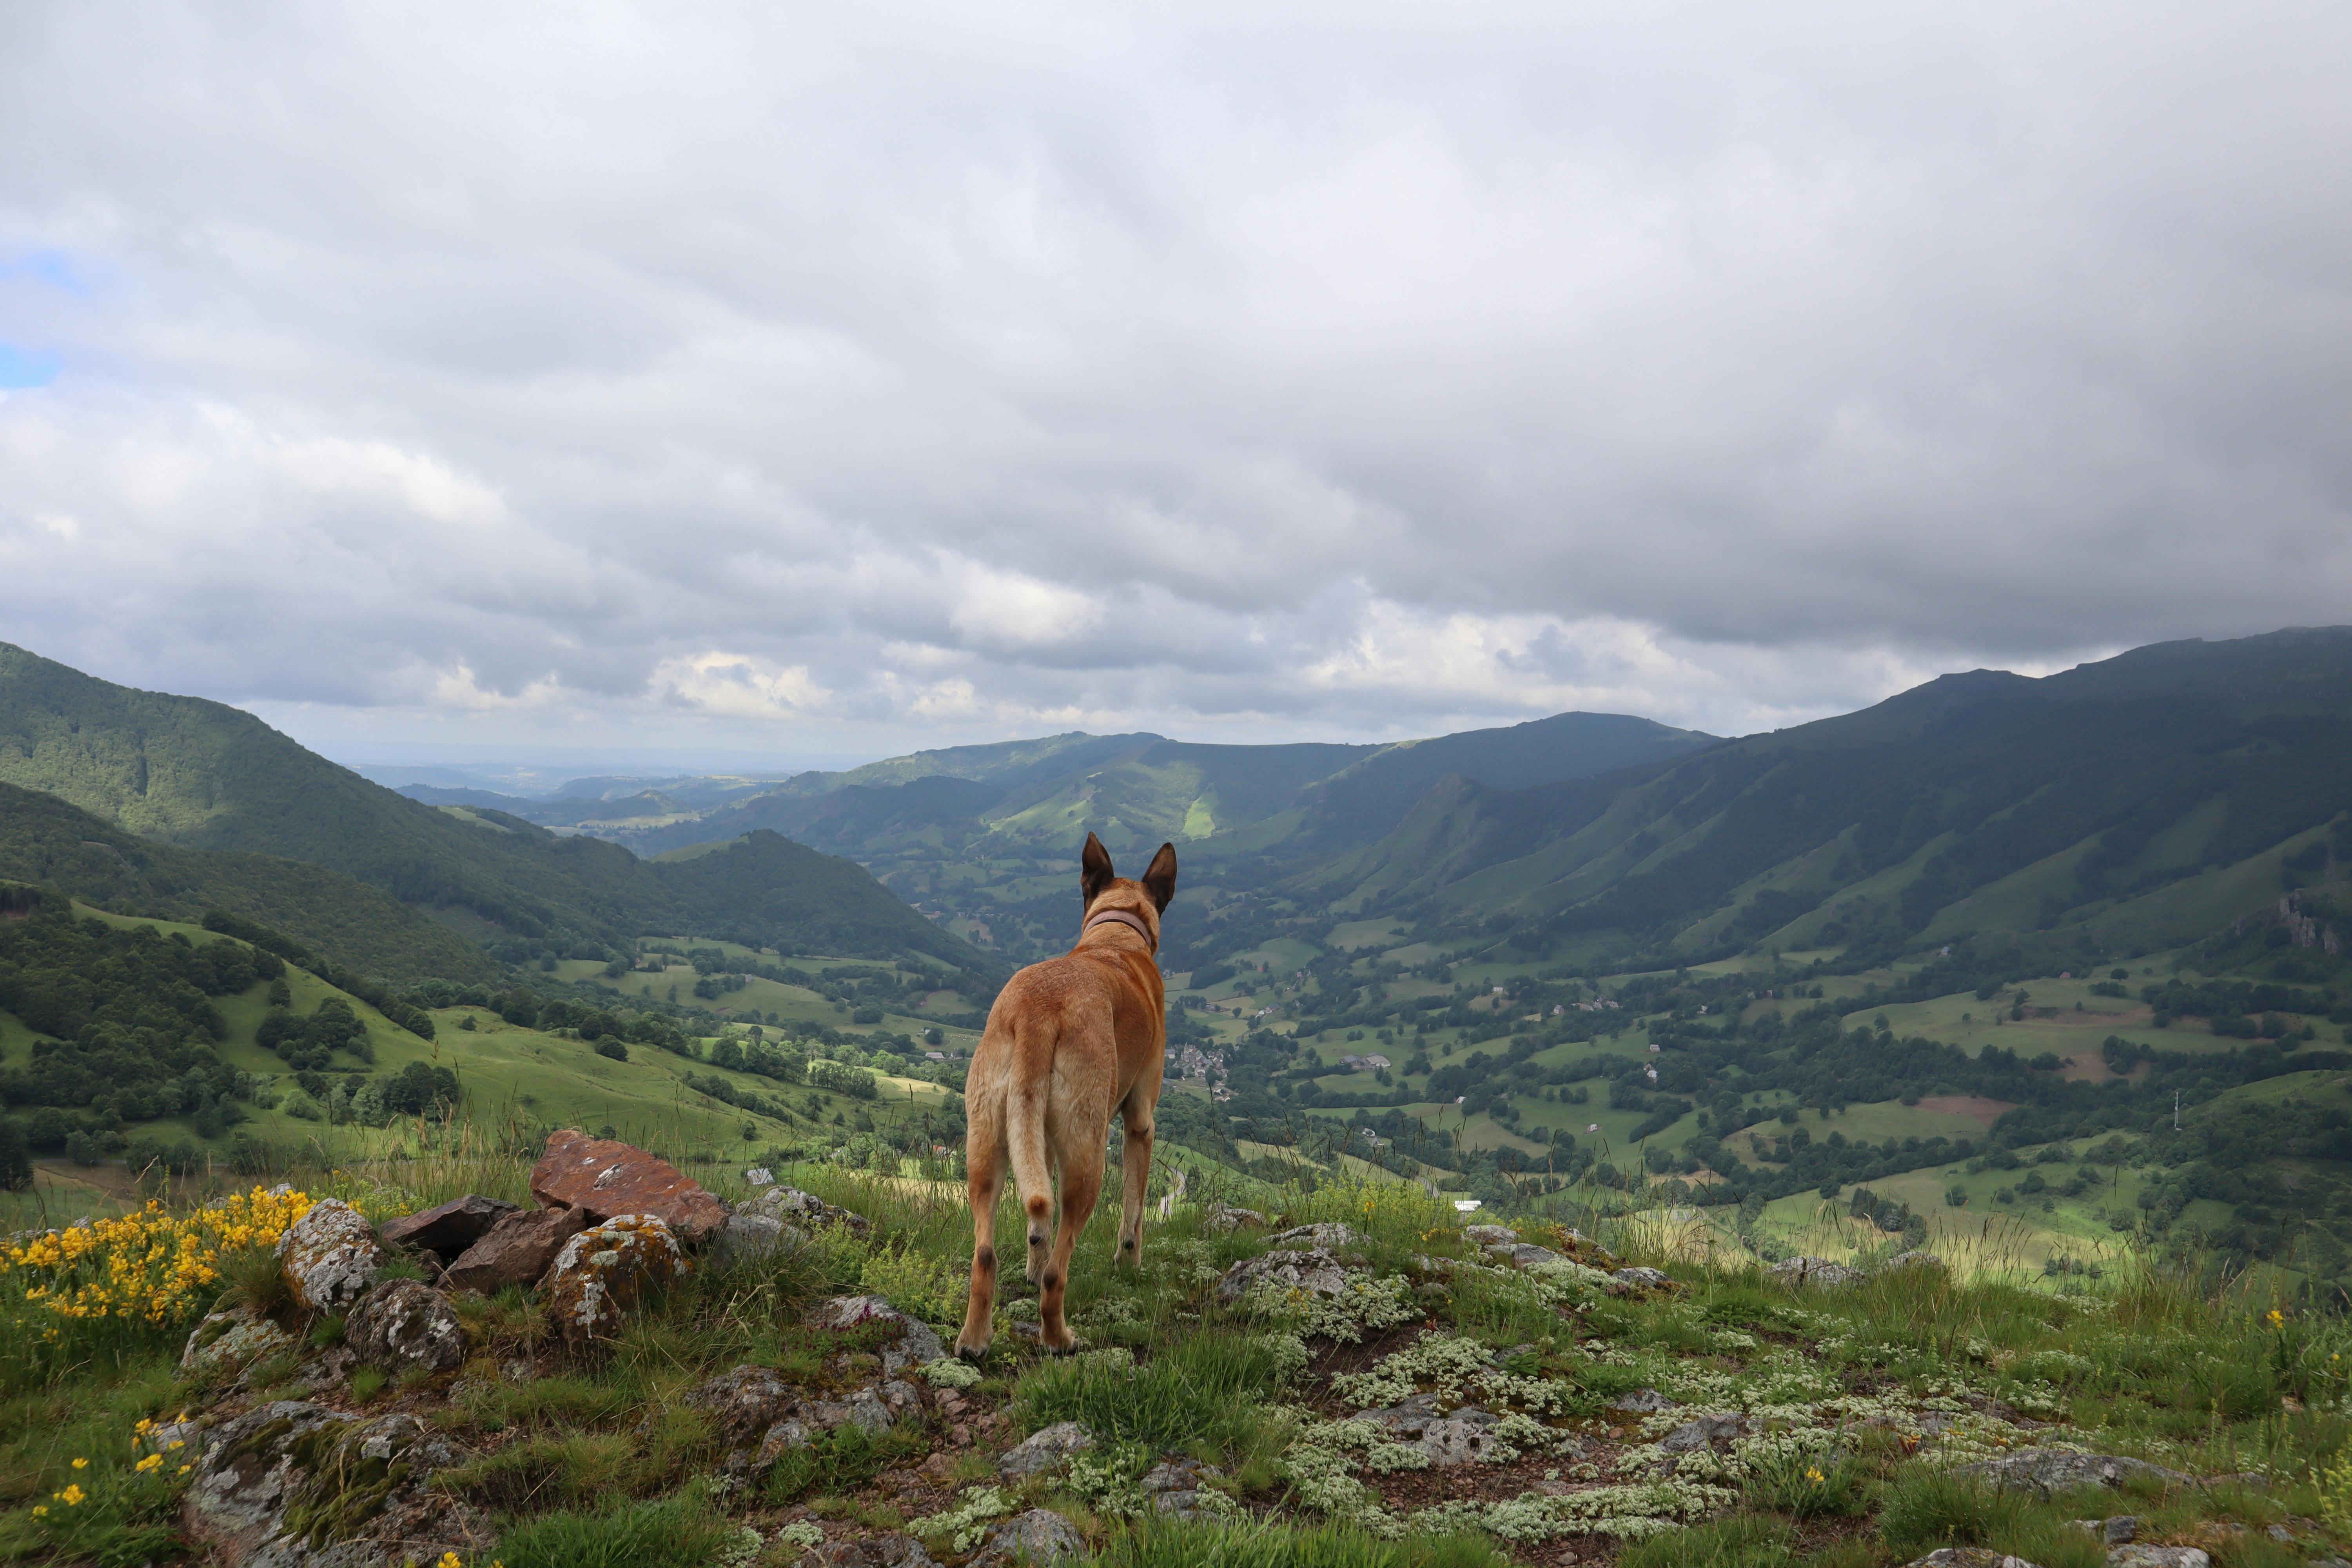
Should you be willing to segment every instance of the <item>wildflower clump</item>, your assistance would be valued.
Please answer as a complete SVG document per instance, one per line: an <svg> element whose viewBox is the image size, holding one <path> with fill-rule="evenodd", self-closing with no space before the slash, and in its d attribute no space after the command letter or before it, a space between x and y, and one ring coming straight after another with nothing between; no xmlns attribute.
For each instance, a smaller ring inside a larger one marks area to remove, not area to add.
<svg viewBox="0 0 2352 1568"><path fill-rule="evenodd" d="M310 1208L312 1200L301 1193L273 1193L257 1187L188 1213L174 1214L157 1202L132 1215L40 1234L0 1247L0 1320L19 1349L62 1344L75 1325L148 1330L176 1328L205 1311L220 1279L225 1258L248 1249L274 1247L284 1231Z"/></svg>

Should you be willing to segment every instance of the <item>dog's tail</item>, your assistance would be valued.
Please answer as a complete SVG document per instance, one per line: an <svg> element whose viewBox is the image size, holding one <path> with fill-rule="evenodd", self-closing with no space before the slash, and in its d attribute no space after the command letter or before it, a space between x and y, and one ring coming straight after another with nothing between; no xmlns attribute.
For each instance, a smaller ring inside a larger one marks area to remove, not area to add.
<svg viewBox="0 0 2352 1568"><path fill-rule="evenodd" d="M1045 1128L1059 1030L1051 1020L1032 1017L1013 1023L1012 1062L1003 1110L1009 1162L1026 1219L1027 1237L1033 1247L1044 1243L1052 1212L1052 1178Z"/></svg>

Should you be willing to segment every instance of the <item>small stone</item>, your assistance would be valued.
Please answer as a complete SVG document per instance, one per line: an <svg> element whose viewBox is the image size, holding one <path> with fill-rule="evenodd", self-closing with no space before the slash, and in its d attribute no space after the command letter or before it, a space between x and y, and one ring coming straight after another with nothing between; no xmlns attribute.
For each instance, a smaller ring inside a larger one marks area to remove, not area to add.
<svg viewBox="0 0 2352 1568"><path fill-rule="evenodd" d="M2271 1539L2281 1543L2291 1543L2294 1539L2293 1532L2283 1524L2273 1522L2266 1527L2266 1532Z"/></svg>
<svg viewBox="0 0 2352 1568"><path fill-rule="evenodd" d="M1426 1424L1419 1445L1433 1468L1445 1468L1490 1459L1497 1446L1490 1429L1500 1418L1477 1407L1465 1407Z"/></svg>
<svg viewBox="0 0 2352 1568"><path fill-rule="evenodd" d="M2210 1558L2205 1551L2191 1547L2170 1547L2133 1543L2118 1546L2107 1553L2108 1568L2210 1568Z"/></svg>
<svg viewBox="0 0 2352 1568"><path fill-rule="evenodd" d="M1330 1252L1319 1249L1273 1251L1236 1263L1217 1283L1213 1292L1219 1301L1229 1305L1241 1301L1256 1285L1270 1285L1284 1290L1301 1290L1318 1295L1338 1296L1346 1289L1345 1271Z"/></svg>
<svg viewBox="0 0 2352 1568"><path fill-rule="evenodd" d="M1672 1285L1671 1278L1662 1271L1652 1268L1636 1266L1618 1268L1612 1276L1620 1283L1635 1288L1651 1289L1664 1288Z"/></svg>
<svg viewBox="0 0 2352 1568"><path fill-rule="evenodd" d="M973 1560L971 1568L1007 1568L1018 1559L1037 1566L1086 1555L1085 1539L1066 1521L1048 1510L1034 1509L1016 1516L992 1531L985 1547Z"/></svg>
<svg viewBox="0 0 2352 1568"><path fill-rule="evenodd" d="M1831 1288L1843 1287L1862 1282L1866 1276L1859 1269L1818 1258L1800 1257L1784 1260L1766 1270L1766 1277L1787 1286L1797 1287L1809 1285Z"/></svg>
<svg viewBox="0 0 2352 1568"><path fill-rule="evenodd" d="M576 1343L612 1336L639 1302L685 1272L682 1248L664 1221L653 1215L622 1215L578 1234L566 1243L547 1275L546 1292L550 1312L564 1338Z"/></svg>
<svg viewBox="0 0 2352 1568"><path fill-rule="evenodd" d="M1089 1450L1094 1447L1094 1437L1083 1424L1072 1420L1043 1428L1003 1455L999 1463L999 1469L1004 1474L1024 1476L1037 1474L1060 1465L1074 1454Z"/></svg>
<svg viewBox="0 0 2352 1568"><path fill-rule="evenodd" d="M437 1254L446 1260L457 1258L479 1239L502 1215L519 1211L516 1204L469 1194L443 1205L394 1220L383 1226L382 1239L388 1245L414 1247Z"/></svg>
<svg viewBox="0 0 2352 1568"><path fill-rule="evenodd" d="M298 1300L310 1310L335 1310L349 1305L373 1284L384 1257L372 1225L351 1205L336 1198L319 1200L282 1234L275 1250Z"/></svg>
<svg viewBox="0 0 2352 1568"><path fill-rule="evenodd" d="M939 1568L938 1563L919 1542L908 1536L893 1532L884 1535L828 1542L807 1552L802 1560L823 1568Z"/></svg>
<svg viewBox="0 0 2352 1568"><path fill-rule="evenodd" d="M396 1280L371 1290L350 1314L345 1324L345 1344L360 1361L393 1371L417 1367L435 1373L454 1370L465 1359L464 1333L459 1321L446 1296L417 1280Z"/></svg>
<svg viewBox="0 0 2352 1568"><path fill-rule="evenodd" d="M763 1167L752 1167L745 1171L744 1179L747 1184L757 1187L773 1184L774 1178L771 1171Z"/></svg>
<svg viewBox="0 0 2352 1568"><path fill-rule="evenodd" d="M799 1189L780 1185L760 1192L738 1211L775 1218L789 1227L806 1231L838 1225L861 1237L870 1232L872 1223L861 1215L826 1202Z"/></svg>
<svg viewBox="0 0 2352 1568"><path fill-rule="evenodd" d="M1527 1243L1498 1244L1486 1248L1487 1256L1500 1262L1522 1268L1531 1268L1543 1264L1567 1261L1561 1254L1538 1245Z"/></svg>
<svg viewBox="0 0 2352 1568"><path fill-rule="evenodd" d="M293 1335L247 1306L207 1314L190 1333L180 1363L184 1370L202 1375L238 1370L268 1355L291 1348L296 1342Z"/></svg>
<svg viewBox="0 0 2352 1568"><path fill-rule="evenodd" d="M1365 1237L1347 1224L1337 1222L1323 1222L1291 1228L1270 1237L1266 1244L1269 1250L1340 1249L1361 1247Z"/></svg>
<svg viewBox="0 0 2352 1568"><path fill-rule="evenodd" d="M787 1227L779 1220L762 1214L738 1212L730 1215L710 1241L711 1255L722 1263L754 1261L771 1256L783 1245Z"/></svg>
<svg viewBox="0 0 2352 1568"><path fill-rule="evenodd" d="M1268 1217L1257 1211L1216 1202L1210 1205L1203 1221L1203 1230L1215 1235L1228 1234L1246 1226L1264 1228L1269 1224Z"/></svg>
<svg viewBox="0 0 2352 1568"><path fill-rule="evenodd" d="M677 1239L698 1244L724 1225L729 1212L720 1200L662 1159L633 1146L566 1129L551 1134L544 1154L530 1173L530 1191L542 1205L581 1208L600 1224L629 1214L658 1219Z"/></svg>
<svg viewBox="0 0 2352 1568"><path fill-rule="evenodd" d="M1659 1412L1678 1407L1678 1403L1653 1388L1643 1388L1633 1391L1609 1402L1607 1408L1628 1413L1647 1414Z"/></svg>
<svg viewBox="0 0 2352 1568"><path fill-rule="evenodd" d="M1214 1476L1216 1472L1190 1458L1180 1458L1162 1462L1146 1473L1138 1483L1139 1489L1150 1494L1196 1493L1203 1480Z"/></svg>
<svg viewBox="0 0 2352 1568"><path fill-rule="evenodd" d="M685 1394L681 1402L711 1416L714 1435L723 1449L734 1449L756 1446L774 1425L784 1418L799 1402L801 1391L768 1368L745 1364L722 1373Z"/></svg>
<svg viewBox="0 0 2352 1568"><path fill-rule="evenodd" d="M1882 1265L1882 1272L1912 1268L1943 1270L1947 1268L1940 1257L1933 1252L1915 1249L1897 1254Z"/></svg>
<svg viewBox="0 0 2352 1568"><path fill-rule="evenodd" d="M2062 1450L2029 1449L1984 1462L1956 1468L1954 1474L1977 1477L1999 1488L2032 1488L2044 1494L2096 1485L2117 1489L2128 1479L2142 1478L2166 1485L2188 1485L2189 1477L2136 1458L2076 1453Z"/></svg>
<svg viewBox="0 0 2352 1568"><path fill-rule="evenodd" d="M2128 1544L2137 1542L2139 1529L2139 1520L2133 1516L2116 1516L2105 1520L2100 1533L2105 1543L2111 1546Z"/></svg>
<svg viewBox="0 0 2352 1568"><path fill-rule="evenodd" d="M1356 1419L1371 1421L1396 1434L1417 1438L1424 1433L1431 1423L1442 1417L1444 1412L1438 1397L1433 1394L1416 1394L1391 1407L1360 1412Z"/></svg>
<svg viewBox="0 0 2352 1568"><path fill-rule="evenodd" d="M1727 1441L1740 1436L1745 1430L1745 1419L1737 1414L1719 1413L1700 1415L1661 1438L1658 1447L1664 1452L1681 1454L1709 1447L1717 1441Z"/></svg>
<svg viewBox="0 0 2352 1568"><path fill-rule="evenodd" d="M1908 1564L1906 1568L2037 1568L2027 1560L1979 1548L1964 1547L1946 1547L1930 1552Z"/></svg>
<svg viewBox="0 0 2352 1568"><path fill-rule="evenodd" d="M1516 1244L1518 1239L1517 1233L1511 1228L1497 1225L1479 1224L1464 1226L1461 1233L1465 1239L1479 1247Z"/></svg>
<svg viewBox="0 0 2352 1568"><path fill-rule="evenodd" d="M443 1282L450 1289L466 1289L491 1295L510 1285L530 1288L544 1276L566 1243L592 1223L584 1210L545 1208L519 1211L500 1216L484 1236L466 1250L445 1272Z"/></svg>
<svg viewBox="0 0 2352 1568"><path fill-rule="evenodd" d="M883 1296L867 1295L828 1299L811 1313L809 1321L816 1327L843 1331L873 1322L895 1323L900 1330L899 1339L880 1351L881 1368L885 1376L894 1376L946 1358L946 1349L936 1330L894 1307Z"/></svg>

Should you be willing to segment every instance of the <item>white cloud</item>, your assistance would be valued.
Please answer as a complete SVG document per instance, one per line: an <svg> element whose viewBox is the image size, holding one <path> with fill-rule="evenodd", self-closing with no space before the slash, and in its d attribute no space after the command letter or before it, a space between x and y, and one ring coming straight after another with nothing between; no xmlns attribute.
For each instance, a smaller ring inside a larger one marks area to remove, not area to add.
<svg viewBox="0 0 2352 1568"><path fill-rule="evenodd" d="M0 342L61 366L53 383L0 397L0 611L11 639L115 679L228 698L331 733L474 731L881 748L1074 723L1228 737L1400 734L1581 705L1728 731L1833 711L1952 666L2058 662L2139 641L2340 620L2352 585L2352 207L2320 200L2352 152L2352 105L2336 80L2352 15L2314 1L2263 8L1587 6L847 8L265 5L221 10L136 0L128 9L41 3L0 10Z"/></svg>

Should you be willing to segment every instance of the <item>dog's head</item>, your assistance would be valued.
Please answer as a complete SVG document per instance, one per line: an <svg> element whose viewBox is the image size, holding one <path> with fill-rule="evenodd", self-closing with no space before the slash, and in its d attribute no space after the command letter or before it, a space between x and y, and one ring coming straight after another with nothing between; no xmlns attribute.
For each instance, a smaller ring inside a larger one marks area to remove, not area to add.
<svg viewBox="0 0 2352 1568"><path fill-rule="evenodd" d="M1156 950L1159 942L1160 916L1175 894L1178 861L1172 845L1164 842L1139 880L1117 877L1108 851L1090 830L1081 857L1082 929L1108 911L1119 910L1142 921Z"/></svg>

